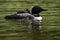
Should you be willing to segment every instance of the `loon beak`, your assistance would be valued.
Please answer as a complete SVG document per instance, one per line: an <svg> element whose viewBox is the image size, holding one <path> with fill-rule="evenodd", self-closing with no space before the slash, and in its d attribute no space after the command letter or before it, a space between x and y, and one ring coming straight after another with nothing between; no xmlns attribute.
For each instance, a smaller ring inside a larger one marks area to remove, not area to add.
<svg viewBox="0 0 60 40"><path fill-rule="evenodd" d="M43 11L49 11L47 9L43 9Z"/></svg>

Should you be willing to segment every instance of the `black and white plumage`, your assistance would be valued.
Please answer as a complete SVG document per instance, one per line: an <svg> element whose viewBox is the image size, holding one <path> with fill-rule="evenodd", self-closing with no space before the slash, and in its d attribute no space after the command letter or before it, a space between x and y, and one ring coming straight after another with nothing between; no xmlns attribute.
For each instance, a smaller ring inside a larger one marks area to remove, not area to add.
<svg viewBox="0 0 60 40"><path fill-rule="evenodd" d="M17 14L13 14L13 15L7 15L7 16L5 16L5 18L6 20L11 20L13 19L16 20L18 24L22 24L23 21L23 24L27 25L26 24L29 25L32 22L31 20L33 20L34 19L34 15L31 14L31 15L28 9L27 10L20 10L17 12ZM29 22L30 21L30 22Z"/></svg>
<svg viewBox="0 0 60 40"><path fill-rule="evenodd" d="M38 29L39 24L41 22L42 18L39 14L40 12L42 12L42 11L48 11L47 10L40 7L40 6L34 6L31 11L32 11L30 15L30 11L28 9L24 11L18 11L17 14L14 14L14 15L8 15L8 16L5 16L5 19L7 19L7 20L12 20L12 19L23 20L25 21L27 19L32 22L32 26L34 29L37 28ZM28 25L29 22L27 24ZM36 23L38 23L37 25ZM26 18L26 19L25 19ZM31 20L32 20L32 21ZM27 22L27 21L26 21ZM36 27L35 26L36 26ZM35 27L35 28L34 28Z"/></svg>

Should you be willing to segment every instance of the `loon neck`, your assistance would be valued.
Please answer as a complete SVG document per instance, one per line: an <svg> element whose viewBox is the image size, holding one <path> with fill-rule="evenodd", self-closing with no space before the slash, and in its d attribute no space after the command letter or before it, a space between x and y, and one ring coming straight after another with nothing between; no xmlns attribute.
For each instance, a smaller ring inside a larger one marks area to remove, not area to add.
<svg viewBox="0 0 60 40"><path fill-rule="evenodd" d="M39 17L39 13L33 12L32 11L32 15L36 16L34 17Z"/></svg>
<svg viewBox="0 0 60 40"><path fill-rule="evenodd" d="M35 16L35 17L39 17L41 15L37 14L31 14Z"/></svg>

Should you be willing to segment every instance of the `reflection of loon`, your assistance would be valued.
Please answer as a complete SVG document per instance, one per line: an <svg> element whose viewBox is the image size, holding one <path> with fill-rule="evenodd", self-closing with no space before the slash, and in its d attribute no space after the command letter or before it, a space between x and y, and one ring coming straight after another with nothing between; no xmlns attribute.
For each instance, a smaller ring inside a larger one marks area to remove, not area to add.
<svg viewBox="0 0 60 40"><path fill-rule="evenodd" d="M29 17L29 19L31 19L32 20L32 25L34 27L34 24L36 26L35 24L41 22L42 19L42 17L39 15L40 12L42 12L42 11L48 11L46 9L44 9L38 6L34 6L31 11L32 11L32 14L30 14L28 11L26 12L26 11L23 11L22 12L21 11L20 12L18 11L17 14L14 14L14 15L9 15L5 17L5 19L10 20L10 19L19 19L19 20L24 19L25 17ZM39 25L39 24L36 24ZM38 27L38 26L37 27Z"/></svg>

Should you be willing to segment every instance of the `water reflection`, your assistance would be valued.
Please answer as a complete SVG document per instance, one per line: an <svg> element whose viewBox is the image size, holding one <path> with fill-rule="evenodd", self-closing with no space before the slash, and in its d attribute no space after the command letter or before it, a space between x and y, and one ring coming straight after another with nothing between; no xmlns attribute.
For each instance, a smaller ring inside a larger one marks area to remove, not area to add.
<svg viewBox="0 0 60 40"><path fill-rule="evenodd" d="M32 30L32 40L41 40L39 39L40 35L40 29L38 25L37 29Z"/></svg>
<svg viewBox="0 0 60 40"><path fill-rule="evenodd" d="M9 23L11 30L11 31L6 32L8 36L8 37L1 39L3 40L7 40L5 39L12 40L40 40L40 30L39 26L33 26L35 27L22 25L21 24L17 24L16 21L9 21L6 23ZM17 34L16 35L16 33L17 33ZM10 34L11 34L11 35L10 36ZM14 34L15 34L15 35L14 36Z"/></svg>

